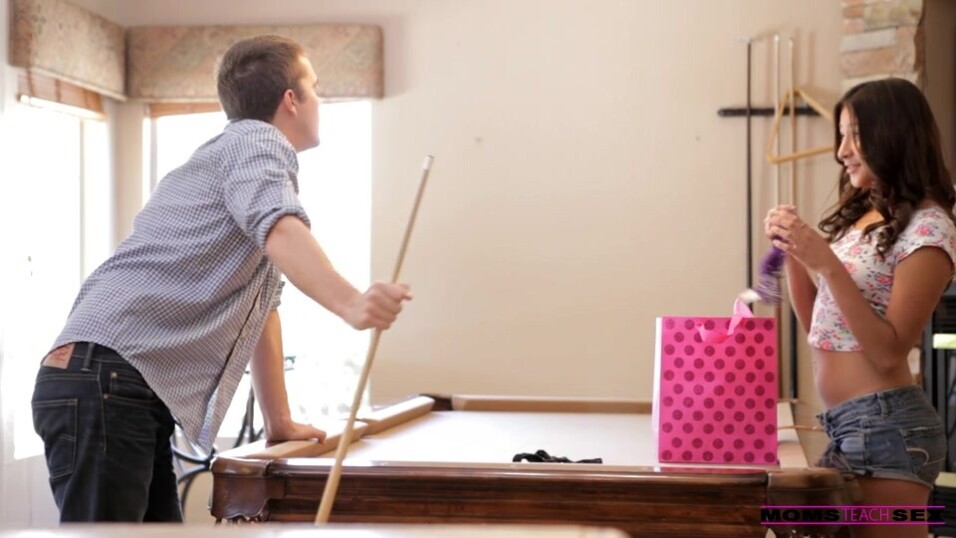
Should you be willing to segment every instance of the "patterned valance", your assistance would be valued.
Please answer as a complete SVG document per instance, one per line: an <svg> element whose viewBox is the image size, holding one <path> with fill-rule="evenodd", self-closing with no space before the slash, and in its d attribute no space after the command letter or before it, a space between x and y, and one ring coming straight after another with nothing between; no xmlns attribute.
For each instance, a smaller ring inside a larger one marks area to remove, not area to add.
<svg viewBox="0 0 956 538"><path fill-rule="evenodd" d="M382 98L384 90L383 38L380 26L324 24L293 26L242 26L140 27L127 29L87 10L62 0L11 0L12 16L10 22L10 64L121 100L129 98L152 103L218 103L215 76L216 62L232 43L245 38L268 34L283 35L303 45L319 77L321 97L334 99Z"/></svg>
<svg viewBox="0 0 956 538"><path fill-rule="evenodd" d="M11 0L12 14L10 29L10 63L14 66L53 77L113 98L123 99L125 82L125 44L123 27L88 11L60 0Z"/></svg>
<svg viewBox="0 0 956 538"><path fill-rule="evenodd" d="M381 28L377 26L356 25L320 24L303 26L213 26L191 27L135 27L127 30L128 64L127 97L146 102L217 102L215 71L217 61L233 42L255 36L269 34L283 35L303 45L318 76L321 96L325 98L381 98L383 94L383 44Z"/></svg>

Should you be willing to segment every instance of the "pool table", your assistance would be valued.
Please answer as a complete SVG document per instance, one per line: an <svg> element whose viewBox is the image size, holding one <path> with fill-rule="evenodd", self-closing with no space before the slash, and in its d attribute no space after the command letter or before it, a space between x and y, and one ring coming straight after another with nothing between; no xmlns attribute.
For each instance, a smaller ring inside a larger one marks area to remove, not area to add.
<svg viewBox="0 0 956 538"><path fill-rule="evenodd" d="M512 525L398 525L360 524L330 524L318 528L311 524L292 524L276 526L261 525L238 527L191 525L164 523L136 524L121 523L81 523L48 528L0 528L0 538L128 538L133 535L139 538L627 538L624 533L616 529L578 526Z"/></svg>
<svg viewBox="0 0 956 538"><path fill-rule="evenodd" d="M665 465L658 463L652 435L650 403L629 400L603 399L421 395L358 415L331 515L330 522L395 523L528 523L589 525L618 528L636 536L765 536L769 527L760 524L761 505L850 505L859 499L856 483L831 469L809 468L803 446L794 429L779 429L779 466ZM290 441L269 446L260 441L221 453L213 463L212 515L220 521L313 521L343 427L329 425L327 442ZM603 463L566 463L512 462L513 455L541 450L573 460L602 457ZM791 403L780 402L777 419L781 426L792 425ZM817 525L797 530L828 536L839 529ZM776 525L773 529L782 535L793 529Z"/></svg>

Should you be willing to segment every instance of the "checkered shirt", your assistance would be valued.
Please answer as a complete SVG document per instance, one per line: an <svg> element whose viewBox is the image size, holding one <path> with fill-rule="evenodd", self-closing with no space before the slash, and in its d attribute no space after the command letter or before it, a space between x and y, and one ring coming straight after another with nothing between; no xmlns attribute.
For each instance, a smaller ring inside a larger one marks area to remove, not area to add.
<svg viewBox="0 0 956 538"><path fill-rule="evenodd" d="M277 305L281 289L280 272L265 256L265 240L272 226L282 216L293 215L310 224L298 198L296 151L280 131L268 123L249 119L228 123L223 132L198 148L185 164L166 175L135 220L131 235L118 246L117 251L85 280L55 347L72 342L88 341L114 349L138 370L180 423L187 437L206 450L210 449L239 382L263 330L268 313Z"/></svg>

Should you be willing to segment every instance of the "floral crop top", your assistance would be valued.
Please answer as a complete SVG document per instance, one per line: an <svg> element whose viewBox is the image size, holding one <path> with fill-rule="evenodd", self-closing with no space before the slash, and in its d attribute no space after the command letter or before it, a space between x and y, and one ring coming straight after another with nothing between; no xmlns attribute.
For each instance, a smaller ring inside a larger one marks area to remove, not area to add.
<svg viewBox="0 0 956 538"><path fill-rule="evenodd" d="M831 247L874 310L884 316L889 301L897 264L918 249L924 247L938 247L945 251L951 260L956 264L956 228L943 209L934 205L916 210L908 224L884 259L878 255L875 232L865 239L861 230L852 229L842 237L832 243ZM838 351L862 351L862 347L849 329L824 279L817 277L817 296L814 302L808 344L819 349Z"/></svg>

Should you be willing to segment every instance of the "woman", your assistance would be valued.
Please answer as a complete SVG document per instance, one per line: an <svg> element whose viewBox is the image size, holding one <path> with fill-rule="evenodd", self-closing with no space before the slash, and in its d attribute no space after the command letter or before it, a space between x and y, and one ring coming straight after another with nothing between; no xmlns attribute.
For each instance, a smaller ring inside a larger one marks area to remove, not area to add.
<svg viewBox="0 0 956 538"><path fill-rule="evenodd" d="M924 95L914 84L898 78L863 83L849 90L836 106L836 159L841 165L838 203L818 225L827 237L823 238L800 218L794 206L779 206L769 211L764 227L773 244L786 251L786 270L793 309L808 334L813 359L815 383L827 410L819 416L831 440L819 464L857 474L864 493L863 505L927 505L930 491L947 455L942 421L920 388L914 384L906 358L918 340L944 290L953 279L956 256L956 218L953 213L956 194L941 154L939 131ZM927 526L878 526L852 527L856 536L927 536Z"/></svg>

